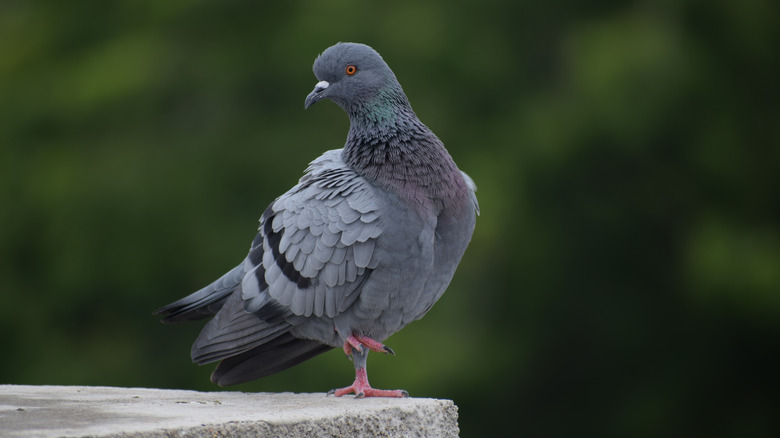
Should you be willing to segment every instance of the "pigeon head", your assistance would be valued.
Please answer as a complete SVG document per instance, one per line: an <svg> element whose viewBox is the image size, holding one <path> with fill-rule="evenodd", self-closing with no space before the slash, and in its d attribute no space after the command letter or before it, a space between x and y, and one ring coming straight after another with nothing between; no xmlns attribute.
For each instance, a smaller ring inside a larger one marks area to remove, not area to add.
<svg viewBox="0 0 780 438"><path fill-rule="evenodd" d="M387 109L387 105L395 103L408 106L408 102L395 76L378 52L366 45L357 43L337 43L324 51L314 62L313 71L319 81L313 90L305 99L305 109L323 99L328 99L339 105L351 116L357 113L382 111Z"/></svg>

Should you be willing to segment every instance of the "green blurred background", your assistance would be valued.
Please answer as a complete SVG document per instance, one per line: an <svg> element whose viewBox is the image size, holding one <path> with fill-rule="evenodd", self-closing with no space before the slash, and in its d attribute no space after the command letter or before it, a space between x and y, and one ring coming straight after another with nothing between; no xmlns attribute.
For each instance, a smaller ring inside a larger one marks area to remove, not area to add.
<svg viewBox="0 0 780 438"><path fill-rule="evenodd" d="M448 292L426 318L388 340L398 356L369 358L371 381L376 387L403 387L414 396L455 399L464 436L687 436L780 437L780 359L780 66L780 3L769 0L383 2L3 1L0 5L0 311L1 383L133 386L219 390L207 380L213 366L198 367L189 361L189 349L202 324L162 326L150 311L211 282L243 259L265 206L295 183L308 162L324 151L343 145L349 121L330 101L303 111L303 99L316 82L310 67L317 54L337 41L360 41L376 47L394 70L421 119L443 139L460 167L477 181L482 212L473 240ZM338 350L281 373L234 390L322 392L352 382L352 365Z"/></svg>

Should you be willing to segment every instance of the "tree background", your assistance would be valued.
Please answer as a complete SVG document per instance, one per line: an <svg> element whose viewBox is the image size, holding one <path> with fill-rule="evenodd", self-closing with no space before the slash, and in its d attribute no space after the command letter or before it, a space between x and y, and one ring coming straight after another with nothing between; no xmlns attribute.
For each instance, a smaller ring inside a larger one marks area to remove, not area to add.
<svg viewBox="0 0 780 438"><path fill-rule="evenodd" d="M473 2L23 1L3 0L0 6L0 340L2 382L18 384L105 385L219 390L207 380L213 366L198 367L189 362L189 346L203 324L162 326L150 311L209 283L244 258L265 206L295 183L308 162L324 151L343 145L349 121L337 106L326 101L304 112L303 100L316 81L310 69L316 55L337 41L360 41L376 47L396 73L420 118L442 138L457 162L478 183L481 211L473 241L446 295L426 317L388 340L397 357L371 356L369 365L374 386L406 388L413 396L451 398L458 404L463 436L685 436L778 437L780 317L780 55L780 3L767 0ZM352 382L352 366L340 351L333 351L282 373L231 390L322 392Z"/></svg>

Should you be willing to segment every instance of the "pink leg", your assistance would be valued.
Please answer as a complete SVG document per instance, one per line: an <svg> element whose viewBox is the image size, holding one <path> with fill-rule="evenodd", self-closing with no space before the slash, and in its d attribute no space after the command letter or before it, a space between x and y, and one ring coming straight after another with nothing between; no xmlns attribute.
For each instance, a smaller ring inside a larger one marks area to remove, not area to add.
<svg viewBox="0 0 780 438"><path fill-rule="evenodd" d="M397 398L410 396L406 390L383 390L371 388L367 378L367 373L365 368L356 368L356 378L352 385L344 388L332 390L327 394L329 395L334 394L337 398L350 393L355 393L356 398L369 397L393 397Z"/></svg>

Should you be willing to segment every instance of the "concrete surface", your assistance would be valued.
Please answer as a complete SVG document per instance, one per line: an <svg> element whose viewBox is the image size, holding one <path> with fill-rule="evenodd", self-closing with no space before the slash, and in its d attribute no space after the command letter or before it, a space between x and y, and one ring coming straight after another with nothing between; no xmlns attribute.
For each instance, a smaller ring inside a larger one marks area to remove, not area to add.
<svg viewBox="0 0 780 438"><path fill-rule="evenodd" d="M307 394L278 393L203 392L138 388L0 385L0 437L194 437L247 436L299 437L418 437L458 436L457 408L451 400L413 398L395 399L377 398L359 399L349 396L338 398L321 393Z"/></svg>

